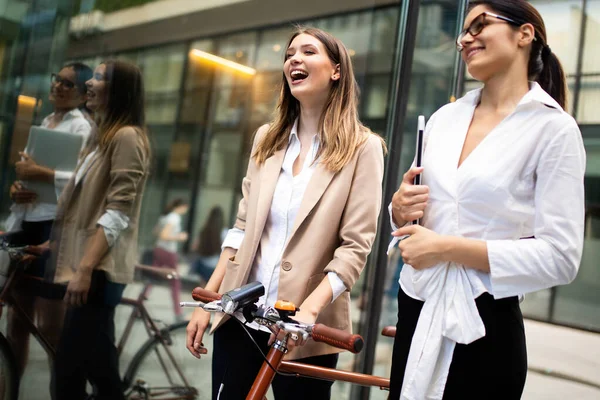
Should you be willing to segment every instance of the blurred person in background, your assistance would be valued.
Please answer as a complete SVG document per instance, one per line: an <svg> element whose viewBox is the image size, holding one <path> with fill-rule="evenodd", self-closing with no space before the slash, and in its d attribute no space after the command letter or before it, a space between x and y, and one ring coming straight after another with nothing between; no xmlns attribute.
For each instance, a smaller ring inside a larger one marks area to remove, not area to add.
<svg viewBox="0 0 600 400"><path fill-rule="evenodd" d="M94 124L83 112L87 98L85 82L92 77L93 71L87 65L80 63L66 64L57 74L52 74L49 98L55 111L43 119L41 126L49 129L68 132L83 137L83 149L91 133ZM14 244L27 245L39 245L48 241L56 213L56 204L46 203L36 201L36 192L25 189L18 180L11 187L10 196L14 203L11 208L13 225L11 230L19 232ZM65 309L64 302L35 296L16 289L14 295L20 305L32 321L37 321L38 329L55 349L60 336ZM48 182L54 184L58 198L74 172L53 170L38 164L25 153L21 153L22 159L16 163L16 173L19 180ZM7 336L15 355L21 377L28 359L30 334L26 327L13 309L8 309ZM39 258L32 261L25 273L39 277L44 277L45 259Z"/></svg>
<svg viewBox="0 0 600 400"><path fill-rule="evenodd" d="M171 201L165 208L155 228L158 237L153 252L153 266L171 269L178 273L179 256L178 253L179 244L188 240L188 233L182 230L182 217L189 211L189 205L182 199L178 198ZM176 321L179 322L183 320L182 308L179 306L181 287L181 279L171 279L171 293L173 304L173 308Z"/></svg>
<svg viewBox="0 0 600 400"><path fill-rule="evenodd" d="M220 206L216 206L211 209L207 219L192 247L192 251L198 256L193 262L190 267L190 274L199 275L204 284L209 280L218 262L222 250L221 246L226 236L228 231L225 227L223 210Z"/></svg>
<svg viewBox="0 0 600 400"><path fill-rule="evenodd" d="M280 97L274 121L259 128L255 136L234 228L228 232L218 264L205 289L223 293L253 281L262 282L266 293L257 301L271 307L279 299L289 300L300 307L294 319L307 324L318 322L350 332L352 328L350 312L350 291L363 269L375 238L382 193L384 142L358 120L358 89L348 51L341 41L319 29L301 28L289 40L283 65ZM218 398L222 384L221 399L238 399L246 397L263 362L261 353L236 319L218 315L213 323L214 337L212 399ZM277 375L272 383L276 399L330 399L332 382ZM335 369L341 349L297 337L288 339L287 359ZM187 329L187 349L199 359L202 339L211 315L198 307L194 312ZM267 352L273 337L268 329L251 322L249 331L262 352Z"/></svg>
<svg viewBox="0 0 600 400"><path fill-rule="evenodd" d="M581 134L575 120L564 111L567 96L566 81L560 62L549 47L544 22L538 11L526 0L485 0L471 2L457 46L470 74L485 86L441 108L430 117L425 130L423 168L410 168L390 206L395 236L406 238L398 244L405 264L401 272L398 299L398 320L392 360L390 399L493 399L516 400L521 398L527 374L526 340L518 298L524 294L571 282L576 276L582 255L584 226L584 180L586 157ZM423 185L413 186L413 178L421 172ZM423 225L409 224L420 217Z"/></svg>
<svg viewBox="0 0 600 400"><path fill-rule="evenodd" d="M150 148L144 119L144 92L141 72L137 66L123 61L107 61L97 66L92 78L86 83L88 96L87 106L94 112L98 127L98 132L85 150L73 177L66 186L60 199L50 242L51 258L46 270L47 278L59 283L68 283L64 299L68 307L54 365L52 398L56 400L80 400L86 398L86 380L97 389L97 399L123 399L115 338L114 314L126 284L132 282L137 255L138 222L144 189L149 170Z"/></svg>

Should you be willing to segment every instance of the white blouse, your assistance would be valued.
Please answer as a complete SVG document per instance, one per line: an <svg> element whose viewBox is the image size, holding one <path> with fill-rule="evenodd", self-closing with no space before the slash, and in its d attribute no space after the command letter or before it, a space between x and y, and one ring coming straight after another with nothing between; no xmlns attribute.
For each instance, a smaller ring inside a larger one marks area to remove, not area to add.
<svg viewBox="0 0 600 400"><path fill-rule="evenodd" d="M469 91L462 99L441 108L431 118L426 126L422 182L430 188L430 198L422 220L423 226L438 233L486 241L491 273L486 273L455 263L444 263L419 271L406 264L401 271L400 284L406 294L424 302L410 349L401 399L441 399L456 343L467 344L485 336L485 328L476 308L475 299L486 291L498 299L519 295L571 282L576 276L581 258L583 245L585 201L583 183L586 161L582 137L576 122L536 83L531 83L531 89L521 100L514 111L495 127L457 168L464 141L482 90Z"/></svg>
<svg viewBox="0 0 600 400"><path fill-rule="evenodd" d="M81 149L83 149L91 133L92 127L90 123L79 109L75 108L66 113L54 130L69 132L76 135L82 136L83 140ZM28 205L15 207L15 209L21 209L24 216L23 220L32 222L52 220L56 217L56 204L36 202ZM62 171L56 170L54 174L55 175L54 182L56 194L58 198L72 175L73 171ZM53 112L42 121L41 126L47 128L54 114Z"/></svg>
<svg viewBox="0 0 600 400"><path fill-rule="evenodd" d="M297 133L297 119L290 133L289 142L275 190L270 210L261 238L260 245L249 278L249 282L258 281L262 283L265 288L265 295L259 299L257 303L273 306L277 299L281 258L290 235L303 197L317 164L314 160L319 148L318 135L314 135L301 172L297 176L293 176L293 165L300 153L301 145ZM233 227L229 232L224 241L222 247L229 247L238 250L244 237L244 232ZM336 273L332 272L327 274L332 288L333 295L332 302L347 289Z"/></svg>

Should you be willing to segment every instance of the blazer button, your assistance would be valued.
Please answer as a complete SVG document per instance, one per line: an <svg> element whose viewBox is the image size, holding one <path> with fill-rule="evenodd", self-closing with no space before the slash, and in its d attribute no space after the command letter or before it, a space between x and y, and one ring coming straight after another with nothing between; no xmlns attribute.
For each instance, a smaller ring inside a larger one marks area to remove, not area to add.
<svg viewBox="0 0 600 400"><path fill-rule="evenodd" d="M285 271L290 271L292 269L292 265L291 263L287 261L283 261L282 264L282 269Z"/></svg>

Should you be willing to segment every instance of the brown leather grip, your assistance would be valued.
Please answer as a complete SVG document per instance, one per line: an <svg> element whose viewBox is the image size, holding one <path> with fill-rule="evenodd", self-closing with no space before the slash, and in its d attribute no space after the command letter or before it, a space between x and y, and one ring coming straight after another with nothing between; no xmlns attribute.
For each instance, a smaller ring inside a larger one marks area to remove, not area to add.
<svg viewBox="0 0 600 400"><path fill-rule="evenodd" d="M196 287L192 292L192 296L194 300L206 303L209 303L216 300L220 300L222 296L221 294L199 287Z"/></svg>
<svg viewBox="0 0 600 400"><path fill-rule="evenodd" d="M317 342L322 342L341 349L347 350L353 353L358 353L362 350L364 342L362 337L357 334L351 334L347 332L326 326L322 324L314 324L312 331L312 339Z"/></svg>
<svg viewBox="0 0 600 400"><path fill-rule="evenodd" d="M396 335L396 326L387 326L383 328L381 333L383 336L390 337L395 337Z"/></svg>

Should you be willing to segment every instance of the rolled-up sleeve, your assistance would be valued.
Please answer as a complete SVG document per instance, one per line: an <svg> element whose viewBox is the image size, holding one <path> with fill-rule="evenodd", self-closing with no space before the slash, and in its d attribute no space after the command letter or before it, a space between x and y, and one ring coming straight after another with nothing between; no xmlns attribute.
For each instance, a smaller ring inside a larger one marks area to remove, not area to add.
<svg viewBox="0 0 600 400"><path fill-rule="evenodd" d="M586 161L584 145L578 128L574 122L552 137L542 152L536 170L534 238L518 240L487 240L487 247L493 291L496 298L503 298L535 291L571 282L576 276L582 256L585 212L584 179Z"/></svg>
<svg viewBox="0 0 600 400"><path fill-rule="evenodd" d="M129 217L123 213L119 211L113 210L107 210L101 217L98 221L97 224L103 227L103 228L108 245L111 247L116 243L121 232L125 230L129 225Z"/></svg>
<svg viewBox="0 0 600 400"><path fill-rule="evenodd" d="M221 247L222 249L229 248L233 249L238 250L245 236L245 231L234 227L234 228L230 229L227 234L223 242Z"/></svg>
<svg viewBox="0 0 600 400"><path fill-rule="evenodd" d="M108 189L106 209L119 211L130 217L131 210L137 196L141 194L138 187L143 177L147 172L147 154L141 137L133 128L127 127L120 130L114 138L112 146L110 179L110 184Z"/></svg>
<svg viewBox="0 0 600 400"><path fill-rule="evenodd" d="M382 200L382 184L384 168L383 153L383 148L380 140L376 135L372 135L361 150L356 164L351 187L340 224L339 233L341 244L335 251L333 259L325 268L326 273L335 272L348 290L352 288L364 267L376 235L378 219Z"/></svg>

